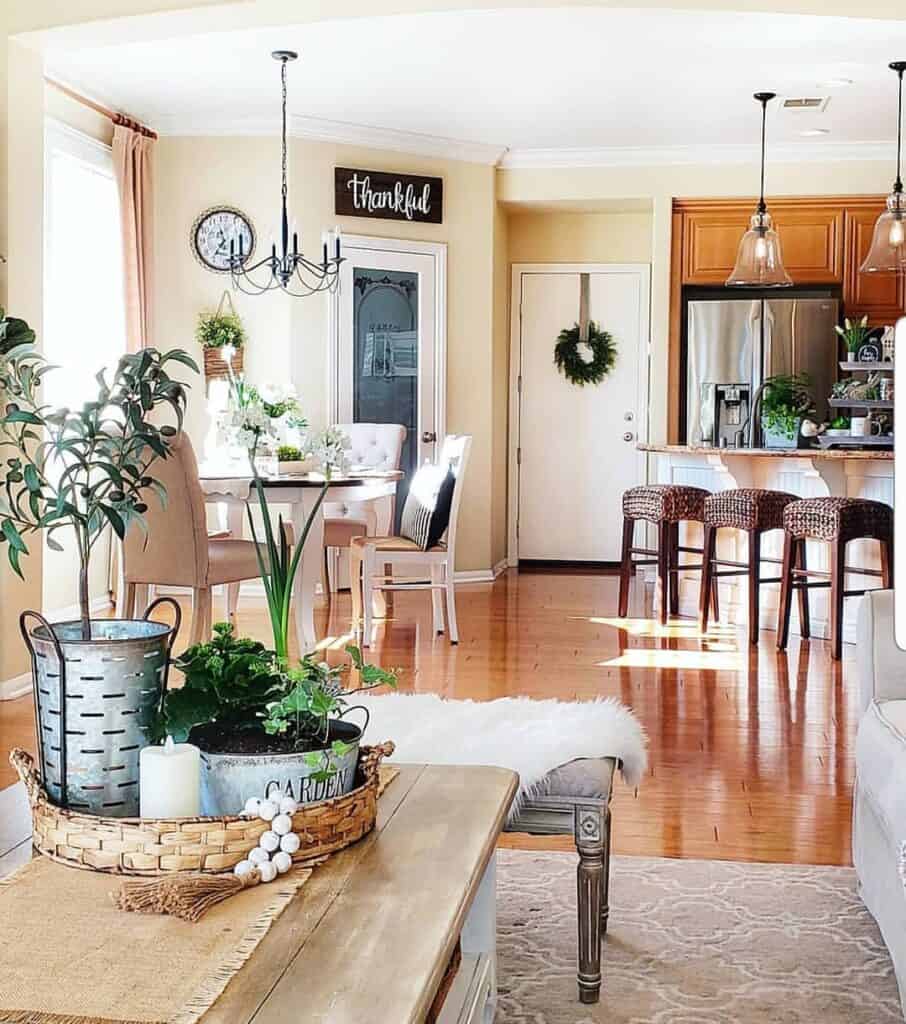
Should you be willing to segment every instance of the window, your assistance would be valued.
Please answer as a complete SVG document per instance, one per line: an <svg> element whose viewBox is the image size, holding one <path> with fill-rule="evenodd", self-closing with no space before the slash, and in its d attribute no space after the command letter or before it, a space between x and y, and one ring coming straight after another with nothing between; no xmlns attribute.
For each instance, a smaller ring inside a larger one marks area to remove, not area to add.
<svg viewBox="0 0 906 1024"><path fill-rule="evenodd" d="M45 402L75 407L93 396L96 390L95 376L103 367L112 371L126 347L119 204L110 148L57 122L47 122L45 150L45 297L43 350L49 361L61 368L45 377Z"/></svg>

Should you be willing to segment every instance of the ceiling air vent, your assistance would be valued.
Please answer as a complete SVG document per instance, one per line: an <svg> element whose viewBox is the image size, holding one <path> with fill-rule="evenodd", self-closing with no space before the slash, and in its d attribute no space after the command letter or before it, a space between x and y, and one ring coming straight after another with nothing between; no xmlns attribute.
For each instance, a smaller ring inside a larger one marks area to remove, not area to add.
<svg viewBox="0 0 906 1024"><path fill-rule="evenodd" d="M785 111L795 112L798 111L808 111L814 113L824 112L830 97L789 97L782 100L782 106Z"/></svg>

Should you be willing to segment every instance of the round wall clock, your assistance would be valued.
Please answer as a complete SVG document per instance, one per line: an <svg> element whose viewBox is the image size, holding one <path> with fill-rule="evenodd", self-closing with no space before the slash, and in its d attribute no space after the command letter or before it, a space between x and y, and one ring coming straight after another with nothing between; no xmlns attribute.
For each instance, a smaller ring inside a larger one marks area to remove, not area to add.
<svg viewBox="0 0 906 1024"><path fill-rule="evenodd" d="M238 254L241 240L244 262L250 258L255 248L255 232L250 218L240 210L227 206L215 206L202 212L193 223L190 235L190 244L196 259L207 269L217 272L230 272L230 243L234 243L234 251Z"/></svg>

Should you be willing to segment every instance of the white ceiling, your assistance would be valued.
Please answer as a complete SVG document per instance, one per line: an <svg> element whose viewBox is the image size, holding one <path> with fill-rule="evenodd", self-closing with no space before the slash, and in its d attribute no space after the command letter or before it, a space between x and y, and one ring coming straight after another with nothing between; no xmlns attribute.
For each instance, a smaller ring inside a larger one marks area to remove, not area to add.
<svg viewBox="0 0 906 1024"><path fill-rule="evenodd" d="M235 33L221 33L79 51L50 49L47 54L49 74L166 132L226 131L238 127L272 128L279 109L278 68L268 55L273 48L297 49L303 58L289 68L289 107L306 133L339 138L352 126L413 134L411 148L418 149L418 135L460 141L499 151L751 146L758 140L758 109L750 94L766 88L785 96L830 96L825 112L817 114L774 114L770 124L770 144L816 145L799 133L815 126L830 129L818 143L888 144L895 134L896 80L887 62L906 57L906 23L836 18L709 12L564 8L440 13L337 21ZM818 85L839 77L853 80L849 87ZM362 141L379 141L380 132L365 133Z"/></svg>

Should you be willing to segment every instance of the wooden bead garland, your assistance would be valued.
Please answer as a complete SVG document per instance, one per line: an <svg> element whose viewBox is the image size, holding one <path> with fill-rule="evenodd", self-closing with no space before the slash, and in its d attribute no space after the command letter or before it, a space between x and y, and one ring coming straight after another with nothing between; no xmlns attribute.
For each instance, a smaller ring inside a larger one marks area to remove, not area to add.
<svg viewBox="0 0 906 1024"><path fill-rule="evenodd" d="M288 872L292 865L292 854L298 850L301 844L299 837L292 830L292 816L298 809L298 803L290 797L284 797L278 801L251 797L245 802L243 814L252 817L257 817L271 825L270 829L262 833L259 839L259 845L249 853L248 858L237 863L233 869L233 874L247 884L255 885L258 881L266 883L272 881L279 875Z"/></svg>

